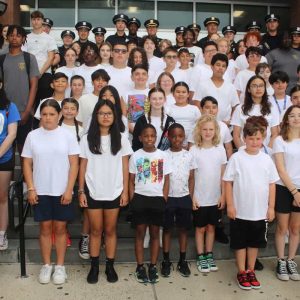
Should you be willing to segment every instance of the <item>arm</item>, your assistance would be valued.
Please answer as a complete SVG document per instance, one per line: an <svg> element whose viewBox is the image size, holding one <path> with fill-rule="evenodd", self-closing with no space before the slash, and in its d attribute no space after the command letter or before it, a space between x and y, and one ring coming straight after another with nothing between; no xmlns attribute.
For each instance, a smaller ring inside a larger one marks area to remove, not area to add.
<svg viewBox="0 0 300 300"><path fill-rule="evenodd" d="M17 131L17 129L18 123L16 122L12 123L11 122L8 126L8 130L7 135L2 143L0 147L0 157L2 157L12 145L16 137Z"/></svg>
<svg viewBox="0 0 300 300"><path fill-rule="evenodd" d="M220 198L218 202L218 209L222 210L223 208L224 210L225 204L225 183L222 179L224 174L226 165L224 163L221 167L221 181L220 179L221 183L220 181L221 187L221 194Z"/></svg>
<svg viewBox="0 0 300 300"><path fill-rule="evenodd" d="M225 189L225 197L227 208L227 214L229 218L234 220L236 217L236 211L234 206L233 197L233 182L231 181L225 181L225 185L224 183Z"/></svg>
<svg viewBox="0 0 300 300"><path fill-rule="evenodd" d="M195 181L194 170L190 170L189 181L188 179L189 191L190 195L193 200L194 191Z"/></svg>
<svg viewBox="0 0 300 300"><path fill-rule="evenodd" d="M129 176L129 197L130 201L133 199L135 187L135 174L130 173Z"/></svg>
<svg viewBox="0 0 300 300"><path fill-rule="evenodd" d="M120 199L120 206L126 206L128 203L129 185L129 156L127 155L122 157L122 161L123 179L123 190Z"/></svg>
<svg viewBox="0 0 300 300"><path fill-rule="evenodd" d="M68 181L66 189L64 193L61 198L61 204L66 205L70 204L72 201L72 197L74 185L78 174L79 165L78 167L79 162L79 158L78 155L70 155L68 156L69 160L70 168L69 167Z"/></svg>
<svg viewBox="0 0 300 300"><path fill-rule="evenodd" d="M123 115L127 117L128 112L127 111L127 107L123 98L124 97L120 97L121 110Z"/></svg>
<svg viewBox="0 0 300 300"><path fill-rule="evenodd" d="M268 208L267 215L266 217L269 222L273 221L275 217L275 209L274 211L275 205L275 194L276 192L275 183L271 183L270 185L269 183L269 195Z"/></svg>
<svg viewBox="0 0 300 300"><path fill-rule="evenodd" d="M58 65L60 61L60 57L59 53L55 53L54 56L53 63L52 61L52 66L54 66Z"/></svg>
<svg viewBox="0 0 300 300"><path fill-rule="evenodd" d="M165 175L164 179L163 194L164 200L167 202L169 190L169 186L170 182L169 178L169 174L167 175Z"/></svg>
<svg viewBox="0 0 300 300"><path fill-rule="evenodd" d="M224 143L224 145L226 152L227 159L229 159L233 153L233 149L232 142L228 142L230 143Z"/></svg>
<svg viewBox="0 0 300 300"><path fill-rule="evenodd" d="M33 169L32 171L33 163L32 158L28 158L24 157L23 160L23 170L24 178L28 188L28 198L27 196L28 202L32 205L34 205L38 203L38 197L34 186L33 177Z"/></svg>
<svg viewBox="0 0 300 300"><path fill-rule="evenodd" d="M275 127L271 127L271 134L270 141L268 146L271 148L273 147L273 143L275 138L279 135L279 127L277 126L273 126Z"/></svg>
<svg viewBox="0 0 300 300"><path fill-rule="evenodd" d="M40 71L40 74L43 75L51 66L54 58L55 52L53 51L49 51L48 53L48 57L46 61L42 67Z"/></svg>
<svg viewBox="0 0 300 300"><path fill-rule="evenodd" d="M233 130L233 140L236 147L238 150L242 145L243 147L243 143L241 139L241 127L237 126L234 125Z"/></svg>
<svg viewBox="0 0 300 300"><path fill-rule="evenodd" d="M200 101L196 100L192 100L191 103L193 105L195 105L200 111Z"/></svg>
<svg viewBox="0 0 300 300"><path fill-rule="evenodd" d="M85 194L84 191L85 181L85 177L87 165L88 160L85 158L80 158L79 176L78 177L79 186L78 190L79 196L79 202L81 207L88 207L87 203L87 199Z"/></svg>

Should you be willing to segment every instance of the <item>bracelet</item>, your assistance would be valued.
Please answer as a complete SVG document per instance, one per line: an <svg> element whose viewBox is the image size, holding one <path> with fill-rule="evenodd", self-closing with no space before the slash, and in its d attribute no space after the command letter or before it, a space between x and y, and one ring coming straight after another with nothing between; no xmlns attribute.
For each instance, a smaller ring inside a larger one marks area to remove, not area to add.
<svg viewBox="0 0 300 300"><path fill-rule="evenodd" d="M85 194L85 191L83 190L78 190L78 195Z"/></svg>
<svg viewBox="0 0 300 300"><path fill-rule="evenodd" d="M294 190L297 190L297 188L295 188L289 191L292 193Z"/></svg>
<svg viewBox="0 0 300 300"><path fill-rule="evenodd" d="M298 192L297 190L293 195L292 193L293 196L297 194Z"/></svg>
<svg viewBox="0 0 300 300"><path fill-rule="evenodd" d="M33 187L27 189L28 193L30 191L35 191L35 188Z"/></svg>

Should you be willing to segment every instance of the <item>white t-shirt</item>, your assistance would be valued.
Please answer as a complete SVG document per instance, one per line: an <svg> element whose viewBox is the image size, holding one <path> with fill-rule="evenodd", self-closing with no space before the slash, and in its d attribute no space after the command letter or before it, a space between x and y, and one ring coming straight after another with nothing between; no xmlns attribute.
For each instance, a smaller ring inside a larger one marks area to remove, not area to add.
<svg viewBox="0 0 300 300"><path fill-rule="evenodd" d="M273 96L274 92L274 90L272 86L270 85L268 86L267 87L267 95L270 96L268 97Z"/></svg>
<svg viewBox="0 0 300 300"><path fill-rule="evenodd" d="M236 218L254 221L266 219L267 209L268 211L269 191L269 184L276 182L279 178L276 168L270 156L260 151L255 155L250 155L245 150L241 150L232 155L227 165L223 179L225 181L233 181L233 200L236 211Z"/></svg>
<svg viewBox="0 0 300 300"><path fill-rule="evenodd" d="M59 126L53 130L47 130L42 127L32 131L28 135L26 139L22 153L22 157L32 158L33 162L33 178L34 186L38 195L61 196L65 191L67 186L70 166L69 159L69 155L76 155L80 153L79 145L76 138L66 129Z"/></svg>
<svg viewBox="0 0 300 300"><path fill-rule="evenodd" d="M241 127L241 140L243 140L243 134L242 132L247 119L251 116L262 116L261 111L261 105L259 104L254 104L251 109L246 116L245 114L244 116L241 105L237 106L232 116L231 123L229 123L233 126L236 126ZM269 125L267 129L267 135L264 141L264 144L267 145L269 144L271 135L271 128L279 125L279 120L278 113L275 111L273 106L271 106L271 113L267 115L263 116L268 122Z"/></svg>
<svg viewBox="0 0 300 300"><path fill-rule="evenodd" d="M170 93L170 94L166 96L166 101L164 105L165 112L168 114L169 114L170 106L174 105L176 102L174 97L172 93Z"/></svg>
<svg viewBox="0 0 300 300"><path fill-rule="evenodd" d="M47 100L51 99L56 100L59 105L61 106L62 101L58 101L52 97L48 97L50 98L46 98L42 100L41 100L35 113L34 116L36 119L40 120L40 108L43 102L45 102Z"/></svg>
<svg viewBox="0 0 300 300"><path fill-rule="evenodd" d="M200 148L195 145L191 147L190 151L196 164L195 177L195 183L194 196L199 206L212 206L217 204L220 198L221 194L221 170L222 166L226 164L227 160L226 154L225 150L223 146L214 146L210 148Z"/></svg>
<svg viewBox="0 0 300 300"><path fill-rule="evenodd" d="M77 72L78 67L68 68L70 67L63 66L57 69L56 69L55 73L61 72L68 76L68 81L69 85L65 92L65 96L66 98L70 97L71 91L70 85L71 79L73 76L78 74L78 70Z"/></svg>
<svg viewBox="0 0 300 300"><path fill-rule="evenodd" d="M190 171L195 169L196 165L194 160L190 152L184 149L178 152L174 152L169 149L165 152L169 155L169 159L172 167L172 173L170 174L170 178L169 197L177 197L175 198L183 197L189 194L189 181Z"/></svg>
<svg viewBox="0 0 300 300"><path fill-rule="evenodd" d="M213 74L213 72L210 65L204 64L200 64L202 65L196 65L193 67L193 71L191 72L190 85L190 91L195 92L197 89L199 84L203 81L211 78Z"/></svg>
<svg viewBox="0 0 300 300"><path fill-rule="evenodd" d="M25 44L23 49L28 52L34 55L35 55L38 65L39 70L41 70L48 58L48 53L52 51L57 51L57 46L54 38L50 35L43 32L39 34L36 34L32 32L33 33L31 33L27 35L26 44ZM48 69L47 69L46 73L51 73L51 68L50 68Z"/></svg>
<svg viewBox="0 0 300 300"><path fill-rule="evenodd" d="M273 96L275 95L271 95L270 97L269 95L269 100L274 108L274 110L278 113L279 117L279 119L281 122L286 111L292 104L291 100L289 95L286 95L285 98L281 99L278 98L278 99Z"/></svg>
<svg viewBox="0 0 300 300"><path fill-rule="evenodd" d="M78 114L76 118L80 123L81 121L84 129L86 131L88 122L91 116L95 106L98 101L98 99L99 97L92 93L84 95L83 95L78 99L79 107Z"/></svg>
<svg viewBox="0 0 300 300"><path fill-rule="evenodd" d="M77 140L77 136L76 127L75 125L68 125L64 123L63 124L62 122L61 127L63 127L70 131L75 137ZM78 125L78 134L79 138L81 138L83 134L84 133L83 128L82 126Z"/></svg>
<svg viewBox="0 0 300 300"><path fill-rule="evenodd" d="M238 56L235 61L236 63L236 68L240 70L240 71L248 68L249 66L247 59L245 54L242 54ZM260 64L261 63L268 63L266 58L265 56L261 56Z"/></svg>
<svg viewBox="0 0 300 300"><path fill-rule="evenodd" d="M300 189L300 139L295 139L289 142L288 141L284 141L281 136L279 136L275 138L273 146L273 154L278 153L283 153L285 168L292 182L297 188L298 189ZM280 179L275 183L285 186L285 185Z"/></svg>
<svg viewBox="0 0 300 300"><path fill-rule="evenodd" d="M149 68L149 72L153 72L154 74L158 74L162 73L165 67L165 63L162 58L159 58L155 56L152 56L149 60L148 58Z"/></svg>
<svg viewBox="0 0 300 300"><path fill-rule="evenodd" d="M183 70L179 69L180 68L175 68L171 73L174 78L175 82L176 83L181 81L185 82L189 87L190 83L189 80L188 73Z"/></svg>
<svg viewBox="0 0 300 300"><path fill-rule="evenodd" d="M218 102L218 110L217 119L220 121L226 121L230 120L231 114L233 108L240 103L239 100L238 95L234 86L229 82L224 80L223 84L219 87L216 86L210 78L200 83L197 88L194 96L194 100L200 101L207 96L211 96L215 98Z"/></svg>
<svg viewBox="0 0 300 300"><path fill-rule="evenodd" d="M106 136L101 136L101 148L102 154L94 154L90 151L87 140L87 135L84 135L80 142L80 157L88 160L85 177L85 181L92 199L101 201L102 200L111 201L116 199L123 191L123 170L122 157L132 154L132 150L128 138L122 135L120 151L115 156L111 152L111 139L110 135Z"/></svg>
<svg viewBox="0 0 300 300"><path fill-rule="evenodd" d="M246 87L248 82L251 77L255 75L255 72L247 69L243 69L245 70L240 71L237 75L234 82L234 86L236 89L236 90L241 92L240 95L240 103L244 103Z"/></svg>
<svg viewBox="0 0 300 300"><path fill-rule="evenodd" d="M228 80L231 83L233 83L236 77L236 65L234 60L232 59L231 58L228 62L228 66L226 70L223 78Z"/></svg>
<svg viewBox="0 0 300 300"><path fill-rule="evenodd" d="M168 113L175 121L183 126L185 130L185 140L183 144L186 145L188 143L187 139L190 134L194 128L195 125L197 121L200 117L201 115L200 111L196 106L188 104L185 106L178 106L174 104L169 107L169 111Z"/></svg>
<svg viewBox="0 0 300 300"><path fill-rule="evenodd" d="M83 77L85 81L85 87L83 93L84 94L88 94L92 93L94 89L91 76L95 71L101 69L101 67L100 65L92 66L88 66L84 64L81 65L81 66L76 69L77 74L75 75L79 75Z"/></svg>
<svg viewBox="0 0 300 300"><path fill-rule="evenodd" d="M165 175L171 174L172 170L169 158L166 152L157 149L153 152L147 152L142 149L138 149L130 158L129 167L129 171L131 174L135 174L135 193L142 195L156 197L163 197L163 190Z"/></svg>

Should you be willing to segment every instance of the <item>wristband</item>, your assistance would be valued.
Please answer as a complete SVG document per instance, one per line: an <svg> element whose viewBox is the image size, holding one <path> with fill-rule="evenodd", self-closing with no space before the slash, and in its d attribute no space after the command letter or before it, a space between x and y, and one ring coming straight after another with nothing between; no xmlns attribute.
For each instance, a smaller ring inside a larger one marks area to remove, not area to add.
<svg viewBox="0 0 300 300"><path fill-rule="evenodd" d="M289 191L292 193L294 190L297 190L297 188L295 188Z"/></svg>
<svg viewBox="0 0 300 300"><path fill-rule="evenodd" d="M85 194L85 191L83 190L78 190L78 195Z"/></svg>
<svg viewBox="0 0 300 300"><path fill-rule="evenodd" d="M297 194L298 192L297 190L293 195L292 193L293 196Z"/></svg>
<svg viewBox="0 0 300 300"><path fill-rule="evenodd" d="M27 189L28 192L33 191L35 191L35 188L33 187Z"/></svg>

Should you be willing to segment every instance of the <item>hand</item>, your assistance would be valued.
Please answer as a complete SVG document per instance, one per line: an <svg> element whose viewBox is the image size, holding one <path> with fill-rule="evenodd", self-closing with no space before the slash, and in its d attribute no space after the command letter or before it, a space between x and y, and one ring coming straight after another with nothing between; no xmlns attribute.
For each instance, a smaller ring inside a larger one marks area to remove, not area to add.
<svg viewBox="0 0 300 300"><path fill-rule="evenodd" d="M227 216L231 219L235 220L236 216L236 211L234 207L235 206L227 206Z"/></svg>
<svg viewBox="0 0 300 300"><path fill-rule="evenodd" d="M164 201L167 203L168 197L167 196L163 196Z"/></svg>
<svg viewBox="0 0 300 300"><path fill-rule="evenodd" d="M20 124L23 125L28 121L30 114L30 110L29 112L27 111L23 111L25 112L21 112L21 119Z"/></svg>
<svg viewBox="0 0 300 300"><path fill-rule="evenodd" d="M294 198L292 205L298 207L300 207L300 192L298 192L293 196Z"/></svg>
<svg viewBox="0 0 300 300"><path fill-rule="evenodd" d="M269 222L272 222L274 220L275 216L275 212L274 208L268 208L266 218Z"/></svg>
<svg viewBox="0 0 300 300"><path fill-rule="evenodd" d="M120 205L121 207L125 207L128 203L129 201L128 196L128 192L124 192L124 190L121 194L120 199Z"/></svg>
<svg viewBox="0 0 300 300"><path fill-rule="evenodd" d="M30 190L29 192L28 190L28 195L27 199L30 204L33 205L39 204L38 203L38 197L35 190Z"/></svg>
<svg viewBox="0 0 300 300"><path fill-rule="evenodd" d="M79 195L79 203L80 207L85 208L87 208L88 207L86 195L83 193Z"/></svg>
<svg viewBox="0 0 300 300"><path fill-rule="evenodd" d="M61 204L63 205L67 205L71 203L72 201L72 191L70 192L71 191L67 191L62 195L61 200Z"/></svg>
<svg viewBox="0 0 300 300"><path fill-rule="evenodd" d="M225 207L225 198L224 197L220 197L220 198L217 205L219 210L223 210Z"/></svg>
<svg viewBox="0 0 300 300"><path fill-rule="evenodd" d="M198 203L197 199L195 198L193 198L192 203L192 208L193 210L197 210L200 206Z"/></svg>

